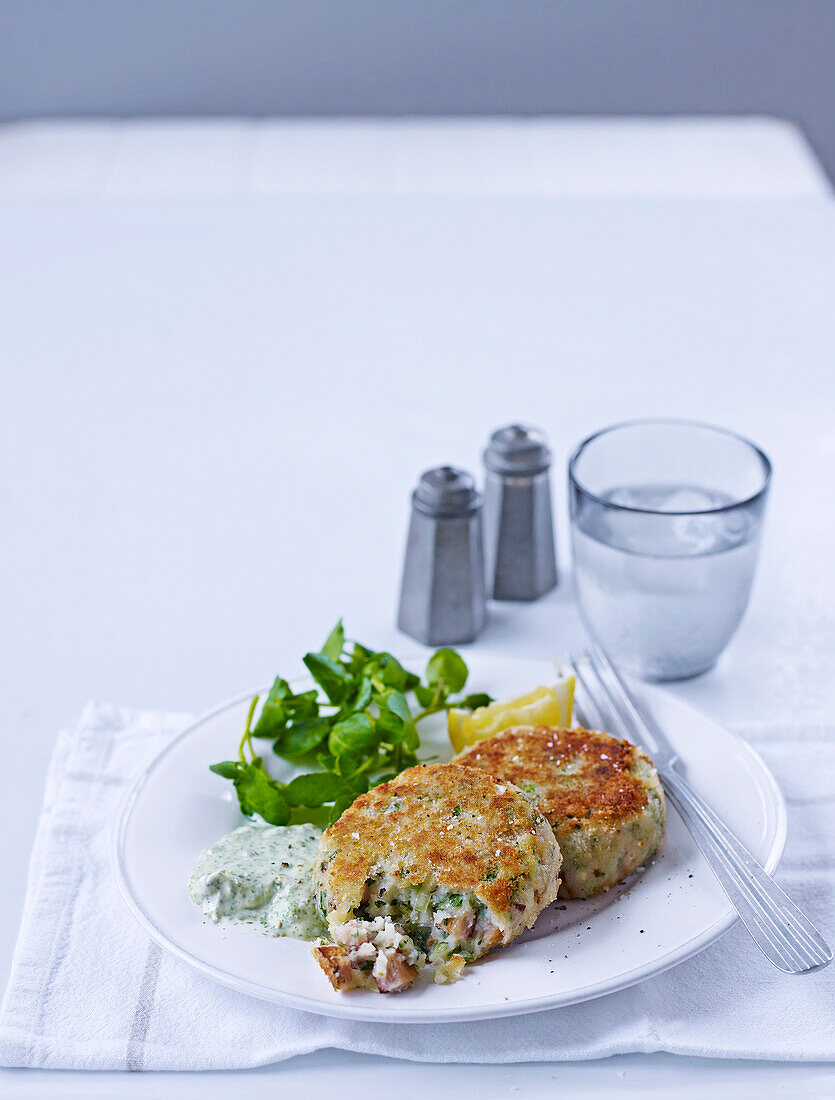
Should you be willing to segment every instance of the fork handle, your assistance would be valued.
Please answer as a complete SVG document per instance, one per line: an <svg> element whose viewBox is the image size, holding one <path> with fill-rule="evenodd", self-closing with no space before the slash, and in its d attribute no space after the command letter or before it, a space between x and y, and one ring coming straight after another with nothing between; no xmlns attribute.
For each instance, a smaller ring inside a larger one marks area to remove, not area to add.
<svg viewBox="0 0 835 1100"><path fill-rule="evenodd" d="M774 965L788 973L800 973L827 964L832 958L832 951L816 928L774 881L754 857L681 775L669 768L662 775L665 791L685 823L757 946Z"/></svg>

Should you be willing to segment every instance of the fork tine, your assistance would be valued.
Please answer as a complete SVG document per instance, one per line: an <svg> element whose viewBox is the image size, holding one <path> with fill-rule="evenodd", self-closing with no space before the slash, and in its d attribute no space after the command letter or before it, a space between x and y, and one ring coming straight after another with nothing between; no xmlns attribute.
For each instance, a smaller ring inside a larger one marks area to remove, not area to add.
<svg viewBox="0 0 835 1100"><path fill-rule="evenodd" d="M625 710L632 720L632 724L640 727L645 726L646 722L634 698L620 675L614 667L604 650L596 642L592 641L592 646L589 656L589 660L601 684L610 698L614 695L609 685L611 683L616 691L620 705L619 710Z"/></svg>
<svg viewBox="0 0 835 1100"><path fill-rule="evenodd" d="M614 733L626 734L632 741L640 741L640 728L632 718L628 710L623 707L604 676L602 670L593 653L589 652L586 656L598 686L596 702L600 710L605 709L609 722L608 731ZM586 681L586 691L590 690Z"/></svg>
<svg viewBox="0 0 835 1100"><path fill-rule="evenodd" d="M625 725L632 740L647 749L657 761L670 761L676 756L666 737L653 720L639 705L622 677L598 642L593 641L591 650L588 654L589 662L603 691L610 702L618 719Z"/></svg>
<svg viewBox="0 0 835 1100"><path fill-rule="evenodd" d="M556 663L557 674L562 678L570 675L575 676L575 689L573 702L572 725L576 723L583 727L588 727L587 715L589 714L590 701L585 700L585 706L583 700L578 699L578 694L576 684L577 679L572 656L559 659ZM583 695L582 685L580 685L580 695Z"/></svg>
<svg viewBox="0 0 835 1100"><path fill-rule="evenodd" d="M588 729L593 727L594 723L589 719L587 710L582 702L578 702L576 691L575 692L573 711L573 715L580 727Z"/></svg>
<svg viewBox="0 0 835 1100"><path fill-rule="evenodd" d="M589 722L591 727L602 730L606 728L606 721L601 710L599 702L590 686L579 661L573 658L572 662L577 680L581 686L583 694L583 704L581 709L585 712L586 716L584 723L589 729Z"/></svg>

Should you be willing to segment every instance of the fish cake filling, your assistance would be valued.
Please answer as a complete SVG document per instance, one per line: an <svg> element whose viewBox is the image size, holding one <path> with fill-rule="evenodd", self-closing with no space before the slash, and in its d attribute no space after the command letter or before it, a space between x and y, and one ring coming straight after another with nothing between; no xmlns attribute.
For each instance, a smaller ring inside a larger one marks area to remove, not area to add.
<svg viewBox="0 0 835 1100"><path fill-rule="evenodd" d="M349 956L335 976L333 945L316 945L314 953L337 990L362 986L388 992L407 987L422 967L431 965L436 983L455 980L467 965L532 925L541 910L555 898L559 883L560 853L550 826L530 800L514 787L475 769L452 764L418 766L361 796L321 838L318 863L319 887L317 902L335 943ZM390 945L398 970L377 982L368 944L379 953L378 938L385 928L400 940ZM362 975L348 974L345 964L360 961L354 946L362 949Z"/></svg>

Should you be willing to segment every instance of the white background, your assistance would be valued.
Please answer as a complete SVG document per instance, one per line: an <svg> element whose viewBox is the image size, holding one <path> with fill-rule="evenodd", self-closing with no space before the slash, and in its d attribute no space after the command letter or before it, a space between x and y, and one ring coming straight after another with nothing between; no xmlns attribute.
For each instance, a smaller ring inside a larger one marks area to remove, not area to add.
<svg viewBox="0 0 835 1100"><path fill-rule="evenodd" d="M8 972L45 770L57 727L73 723L86 699L197 712L274 676L298 673L302 651L319 643L340 613L354 636L403 651L417 648L393 627L411 487L423 468L446 461L479 471L479 452L491 429L516 418L540 425L552 439L562 585L535 605L494 605L480 648L541 656L565 653L581 636L571 598L565 526L565 457L577 440L602 425L634 416L677 415L716 422L750 435L773 456L776 472L758 579L746 621L714 672L674 689L724 720L821 715L835 705L832 565L835 386L835 210L826 196L702 200L678 197L591 200L517 191L499 196L257 198L118 195L5 196L0 203L0 615L0 692L6 796L0 804L4 889L0 894L0 981ZM477 1088L482 1095L546 1094L556 1082L594 1091L689 1081L696 1096L713 1084L761 1080L814 1094L830 1076L826 1067L761 1067L638 1055L593 1065L506 1067L407 1067L414 1088ZM324 1053L246 1075L248 1095L396 1087L405 1070L384 1060ZM60 1083L64 1096L228 1094L229 1076L129 1077L5 1073L8 1094L35 1095Z"/></svg>

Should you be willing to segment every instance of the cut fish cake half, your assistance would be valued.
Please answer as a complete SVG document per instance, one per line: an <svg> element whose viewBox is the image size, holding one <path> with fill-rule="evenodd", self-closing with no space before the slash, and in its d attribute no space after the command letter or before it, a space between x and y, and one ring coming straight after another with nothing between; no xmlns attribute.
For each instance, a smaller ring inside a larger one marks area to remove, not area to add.
<svg viewBox="0 0 835 1100"><path fill-rule="evenodd" d="M407 987L423 966L430 964L439 983L456 979L466 964L520 935L557 896L561 857L552 829L533 801L511 784L494 778L483 770L453 763L416 766L359 797L321 837L316 868L319 886L317 902L334 942L313 946L314 955L337 990L365 987L391 993Z"/></svg>
<svg viewBox="0 0 835 1100"><path fill-rule="evenodd" d="M561 898L588 898L606 890L623 880L653 855L662 840L666 819L665 797L657 772L645 750L600 731L539 726L516 726L478 743L456 757L458 763L484 770L495 777L515 784L535 801L554 830L562 854Z"/></svg>

